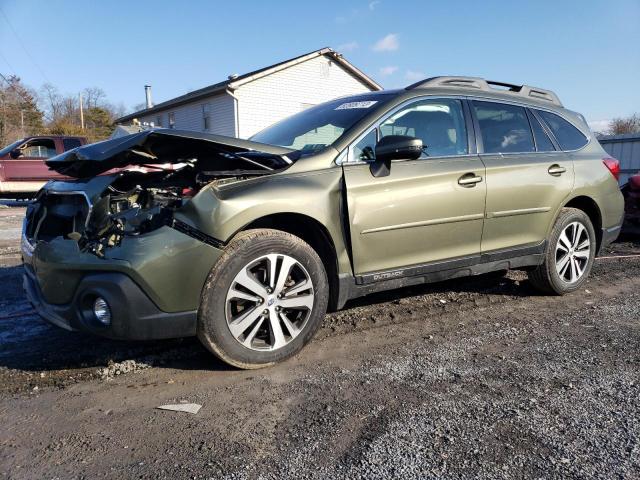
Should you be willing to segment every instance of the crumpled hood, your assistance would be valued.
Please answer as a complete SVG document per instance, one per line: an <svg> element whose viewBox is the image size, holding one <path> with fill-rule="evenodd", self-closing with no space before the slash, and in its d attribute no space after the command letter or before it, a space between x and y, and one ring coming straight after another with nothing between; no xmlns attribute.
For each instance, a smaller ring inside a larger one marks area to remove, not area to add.
<svg viewBox="0 0 640 480"><path fill-rule="evenodd" d="M95 176L113 169L119 169L134 165L147 165L172 164L195 160L200 170L261 171L277 170L288 166L299 157L299 152L285 148L224 136L196 132L167 129L154 129L73 149L47 160L46 164L53 170L64 175L79 178L85 178Z"/></svg>

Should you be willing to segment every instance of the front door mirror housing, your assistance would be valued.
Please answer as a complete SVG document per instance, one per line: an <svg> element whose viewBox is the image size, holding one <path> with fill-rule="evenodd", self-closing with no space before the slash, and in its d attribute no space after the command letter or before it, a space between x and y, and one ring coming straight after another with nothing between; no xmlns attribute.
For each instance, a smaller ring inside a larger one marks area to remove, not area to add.
<svg viewBox="0 0 640 480"><path fill-rule="evenodd" d="M423 149L423 143L421 139L409 136L401 135L390 135L384 137L378 141L375 147L375 160L370 167L371 172L374 177L388 176L390 172L391 160L413 160L417 159L422 155Z"/></svg>

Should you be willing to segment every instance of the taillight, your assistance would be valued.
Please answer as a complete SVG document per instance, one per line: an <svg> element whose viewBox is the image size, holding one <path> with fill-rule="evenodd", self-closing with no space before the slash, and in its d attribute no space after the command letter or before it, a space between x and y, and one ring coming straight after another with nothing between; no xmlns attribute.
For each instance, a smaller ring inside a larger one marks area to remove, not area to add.
<svg viewBox="0 0 640 480"><path fill-rule="evenodd" d="M603 162L608 169L617 181L619 180L620 172L620 165L618 160L613 158L605 158L604 157Z"/></svg>

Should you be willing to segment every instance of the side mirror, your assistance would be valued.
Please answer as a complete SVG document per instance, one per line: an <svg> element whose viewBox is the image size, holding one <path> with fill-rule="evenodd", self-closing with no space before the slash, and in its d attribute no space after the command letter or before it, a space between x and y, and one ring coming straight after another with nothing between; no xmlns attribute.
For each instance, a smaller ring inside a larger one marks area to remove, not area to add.
<svg viewBox="0 0 640 480"><path fill-rule="evenodd" d="M375 160L370 167L371 172L374 177L380 177L389 175L390 171L390 165L392 160L413 160L417 159L422 155L423 149L423 143L421 139L409 136L401 135L389 135L381 139L375 146Z"/></svg>
<svg viewBox="0 0 640 480"><path fill-rule="evenodd" d="M22 155L22 151L18 148L13 150L10 153L11 158L13 159L17 159Z"/></svg>

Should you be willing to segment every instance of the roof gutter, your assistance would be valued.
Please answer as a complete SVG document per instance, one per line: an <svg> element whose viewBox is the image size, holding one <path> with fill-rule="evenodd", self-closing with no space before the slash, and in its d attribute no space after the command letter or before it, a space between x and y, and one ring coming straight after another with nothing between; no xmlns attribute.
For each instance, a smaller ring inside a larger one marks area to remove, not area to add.
<svg viewBox="0 0 640 480"><path fill-rule="evenodd" d="M332 51L332 57L346 69L353 73L356 77L360 78L363 82L375 90L379 91L383 90L383 87L352 64L345 59L342 54Z"/></svg>
<svg viewBox="0 0 640 480"><path fill-rule="evenodd" d="M232 97L234 102L234 107L235 127L234 125L235 131L235 136L240 139L240 127L239 104L239 98L235 95L233 87L229 86L226 90L226 93Z"/></svg>
<svg viewBox="0 0 640 480"><path fill-rule="evenodd" d="M239 87L245 84L300 64L314 58L326 55L331 57L335 61L361 79L367 85L375 90L381 90L384 88L369 77L346 60L342 55L328 47L322 49L281 65L241 79L237 81L229 83L229 87L235 90Z"/></svg>

